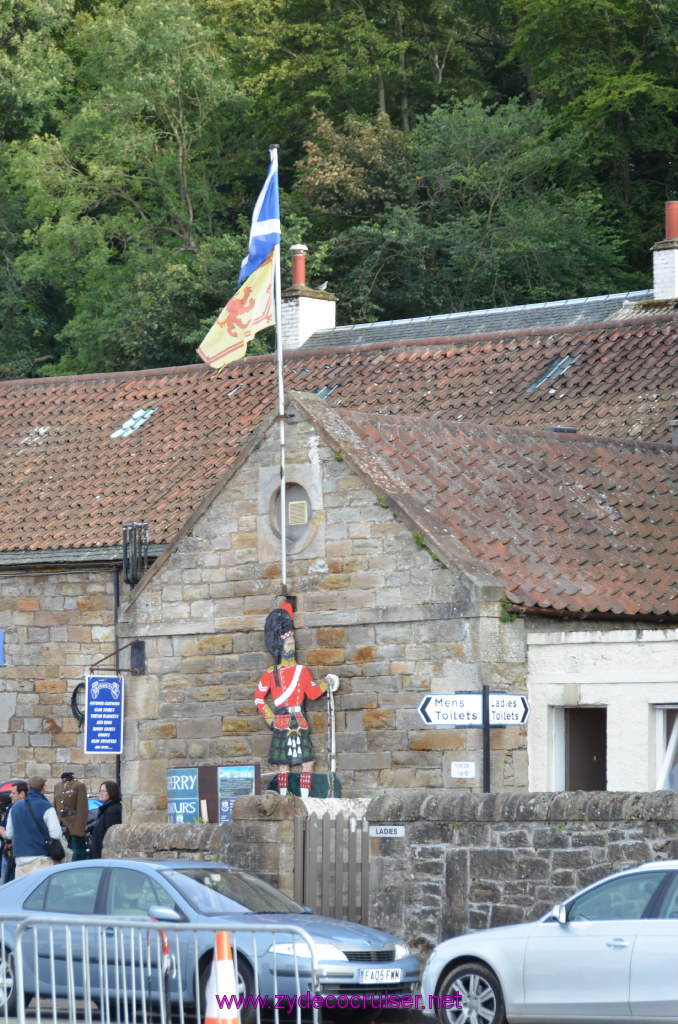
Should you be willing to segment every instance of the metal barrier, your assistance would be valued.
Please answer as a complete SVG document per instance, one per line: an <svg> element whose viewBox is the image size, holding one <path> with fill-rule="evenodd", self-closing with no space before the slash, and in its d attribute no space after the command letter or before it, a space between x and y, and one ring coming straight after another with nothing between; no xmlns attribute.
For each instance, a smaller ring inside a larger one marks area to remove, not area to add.
<svg viewBox="0 0 678 1024"><path fill-rule="evenodd" d="M237 989L236 993L218 993L215 1005L210 1007L210 1018L218 1017L217 1005L237 1007L240 1024L261 1024L262 1018L301 1024L302 1012L316 1024L322 1020L317 954L311 936L300 926L273 927L254 923L245 925L241 918L220 917L212 926L92 915L5 916L0 922L0 1024L7 1024L15 1015L18 1023L67 1020L72 1024L200 1024L205 1020L205 995L212 964L216 932L229 932ZM33 1004L27 1014L26 1003Z"/></svg>

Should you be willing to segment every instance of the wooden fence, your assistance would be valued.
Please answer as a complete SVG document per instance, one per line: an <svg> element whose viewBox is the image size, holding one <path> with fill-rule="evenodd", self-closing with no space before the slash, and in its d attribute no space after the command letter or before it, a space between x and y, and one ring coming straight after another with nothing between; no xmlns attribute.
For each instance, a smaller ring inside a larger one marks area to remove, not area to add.
<svg viewBox="0 0 678 1024"><path fill-rule="evenodd" d="M314 912L333 917L368 924L369 899L369 834L366 820L340 814L335 819L326 814L320 818L314 813L305 818L301 816L295 818L294 896L297 901L312 908Z"/></svg>

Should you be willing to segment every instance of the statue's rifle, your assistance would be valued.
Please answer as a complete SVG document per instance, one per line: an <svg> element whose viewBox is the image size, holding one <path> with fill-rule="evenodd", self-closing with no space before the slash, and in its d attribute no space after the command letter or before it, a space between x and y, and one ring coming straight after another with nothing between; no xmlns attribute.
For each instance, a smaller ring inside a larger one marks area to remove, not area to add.
<svg viewBox="0 0 678 1024"><path fill-rule="evenodd" d="M334 797L334 784L336 768L335 716L334 694L330 685L328 685L327 693L328 703L328 726L327 743L328 765L328 797Z"/></svg>

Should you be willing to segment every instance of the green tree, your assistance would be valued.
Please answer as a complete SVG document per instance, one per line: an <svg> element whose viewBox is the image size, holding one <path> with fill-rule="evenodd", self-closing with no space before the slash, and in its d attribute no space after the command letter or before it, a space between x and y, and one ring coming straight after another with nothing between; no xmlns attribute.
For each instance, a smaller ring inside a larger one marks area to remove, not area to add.
<svg viewBox="0 0 678 1024"><path fill-rule="evenodd" d="M285 141L281 158L287 169L301 154L311 115L317 111L339 124L348 116L387 114L402 131L408 131L433 102L493 92L494 84L487 81L501 64L500 78L506 81L510 38L498 12L498 0L362 0L320 0L310 6L306 0L205 0L242 88L257 101L257 123L252 126L261 141Z"/></svg>
<svg viewBox="0 0 678 1024"><path fill-rule="evenodd" d="M216 53L210 31L202 26L191 0L138 0L121 9L104 4L94 14L80 13L67 44L78 73L69 108L62 113L59 134L37 136L14 147L13 170L15 186L25 197L25 212L31 223L17 267L27 289L55 294L63 318L57 330L57 372L77 372L166 363L195 358L187 340L199 311L214 312L223 306L224 281L237 280L235 245L212 245L207 262L220 261L221 294L218 298L201 279L198 257L204 244L223 234L241 236L245 228L237 224L245 190L238 169L237 146L244 102L231 84L226 60ZM140 340L149 338L152 323L153 345L145 351Z"/></svg>
<svg viewBox="0 0 678 1024"><path fill-rule="evenodd" d="M573 165L579 165L577 137L552 138L552 120L539 103L522 107L516 100L489 112L476 100L450 107L436 108L411 134L403 161L410 171L397 173L390 194L382 166L388 163L389 133L363 127L357 142L354 125L328 145L326 125L320 123L324 160L311 159L301 168L300 189L314 199L318 229L326 239L326 263L332 287L341 297L340 314L347 319L394 318L562 298L625 286L617 235L605 227L598 198L584 186L572 191ZM363 172L365 138L382 151L371 164L370 186L356 196L356 165ZM321 181L333 181L332 205L329 209L322 199ZM371 201L372 216L365 212Z"/></svg>
<svg viewBox="0 0 678 1024"><path fill-rule="evenodd" d="M5 0L0 7L0 37L2 44L0 51L0 140L25 137L53 123L64 87L72 75L72 65L60 42L73 17L74 0Z"/></svg>
<svg viewBox="0 0 678 1024"><path fill-rule="evenodd" d="M657 240L657 223L661 224L661 205L669 192L678 188L678 171L671 155L678 147L678 6L674 0L504 0L516 24L512 55L525 71L532 97L542 99L562 132L579 129L583 160L591 166L599 180L605 203L618 218L630 242L628 251L635 265L647 266L647 248Z"/></svg>

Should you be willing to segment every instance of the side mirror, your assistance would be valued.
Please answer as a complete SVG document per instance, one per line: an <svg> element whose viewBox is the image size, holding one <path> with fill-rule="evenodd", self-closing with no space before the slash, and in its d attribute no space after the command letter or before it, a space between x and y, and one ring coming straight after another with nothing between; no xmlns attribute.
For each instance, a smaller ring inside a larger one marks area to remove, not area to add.
<svg viewBox="0 0 678 1024"><path fill-rule="evenodd" d="M552 910L552 915L559 924L563 925L567 923L567 907L563 904L556 904Z"/></svg>
<svg viewBox="0 0 678 1024"><path fill-rule="evenodd" d="M147 912L149 917L153 920L160 922L173 923L181 922L184 920L182 915L176 909L164 906L154 905L149 908Z"/></svg>

